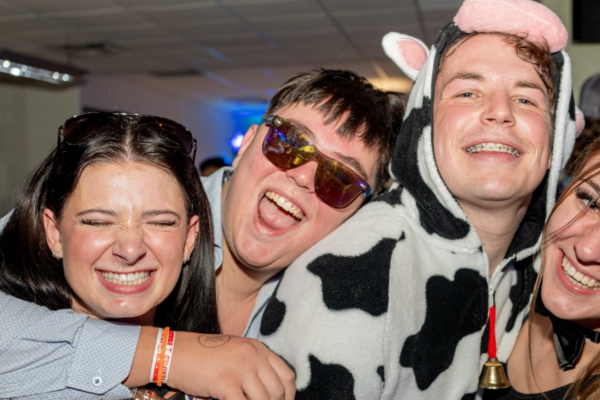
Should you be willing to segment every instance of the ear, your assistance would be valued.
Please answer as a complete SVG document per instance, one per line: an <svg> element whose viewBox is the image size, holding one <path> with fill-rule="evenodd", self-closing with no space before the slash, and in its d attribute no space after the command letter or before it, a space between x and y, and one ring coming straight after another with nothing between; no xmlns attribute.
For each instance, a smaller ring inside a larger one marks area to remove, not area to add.
<svg viewBox="0 0 600 400"><path fill-rule="evenodd" d="M200 227L199 226L199 217L195 214L190 220L187 231L184 246L184 258L190 257L194 249Z"/></svg>
<svg viewBox="0 0 600 400"><path fill-rule="evenodd" d="M385 52L411 80L415 80L419 72L426 61L428 54L427 48L423 42L418 39L407 35L394 32L390 32L383 37L382 44Z"/></svg>
<svg viewBox="0 0 600 400"><path fill-rule="evenodd" d="M235 159L233 160L232 165L235 168L239 162L239 160L243 155L252 142L258 131L260 125L254 124L248 130L242 139L242 143L238 152Z"/></svg>
<svg viewBox="0 0 600 400"><path fill-rule="evenodd" d="M62 256L63 250L59 224L54 213L50 209L45 209L43 213L43 219L45 230L46 235L47 243L52 254L58 253L61 258Z"/></svg>
<svg viewBox="0 0 600 400"><path fill-rule="evenodd" d="M582 111L577 107L575 107L575 112L576 132L575 137L578 137L581 133L585 127L585 117Z"/></svg>

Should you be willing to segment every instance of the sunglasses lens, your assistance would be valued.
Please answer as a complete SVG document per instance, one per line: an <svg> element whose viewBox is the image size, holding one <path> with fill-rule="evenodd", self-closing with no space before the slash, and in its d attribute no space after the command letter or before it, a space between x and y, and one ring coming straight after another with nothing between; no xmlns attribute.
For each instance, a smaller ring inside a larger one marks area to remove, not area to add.
<svg viewBox="0 0 600 400"><path fill-rule="evenodd" d="M290 126L283 126L278 128L270 127L265 137L263 144L263 152L267 159L275 165L284 169L290 169L298 167L313 159L315 152L315 146L302 134L297 132Z"/></svg>
<svg viewBox="0 0 600 400"><path fill-rule="evenodd" d="M277 123L270 126L263 143L263 153L271 163L283 169L290 169L298 167L314 159L318 159L318 165L315 177L315 190L320 199L331 206L337 208L343 208L349 205L361 194L370 192L369 185L355 172L344 164L320 154L314 145L303 133L299 132L288 122L278 117Z"/></svg>
<svg viewBox="0 0 600 400"><path fill-rule="evenodd" d="M71 144L78 144L86 138L95 135L99 132L105 130L110 127L115 125L114 118L110 113L100 113L89 113L80 115L70 118L63 124L64 132L64 137L67 142Z"/></svg>
<svg viewBox="0 0 600 400"><path fill-rule="evenodd" d="M146 126L150 125L154 129L167 135L175 136L187 154L191 152L193 145L193 138L191 132L184 126L174 121L162 117L146 116L142 116L137 124Z"/></svg>
<svg viewBox="0 0 600 400"><path fill-rule="evenodd" d="M335 208L344 208L351 204L360 194L364 192L363 187L367 184L352 171L342 164L334 160L328 160L325 162L320 162L316 172L315 181L315 190L318 196L326 203Z"/></svg>

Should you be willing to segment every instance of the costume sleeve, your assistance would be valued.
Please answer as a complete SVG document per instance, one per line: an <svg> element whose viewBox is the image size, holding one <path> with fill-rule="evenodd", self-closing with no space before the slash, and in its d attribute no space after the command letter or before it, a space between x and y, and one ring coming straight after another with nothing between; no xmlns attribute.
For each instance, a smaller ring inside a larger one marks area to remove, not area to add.
<svg viewBox="0 0 600 400"><path fill-rule="evenodd" d="M47 399L121 399L129 397L131 391L121 383L129 374L141 327L123 325L91 319L87 315L75 313L71 310L51 311L44 307L20 300L0 292L0 398Z"/></svg>

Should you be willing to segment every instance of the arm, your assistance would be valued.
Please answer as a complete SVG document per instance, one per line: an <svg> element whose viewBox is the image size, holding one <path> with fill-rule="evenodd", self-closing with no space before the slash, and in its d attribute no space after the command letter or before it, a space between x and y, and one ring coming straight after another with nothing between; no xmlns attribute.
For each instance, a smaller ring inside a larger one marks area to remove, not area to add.
<svg viewBox="0 0 600 400"><path fill-rule="evenodd" d="M17 299L0 292L0 319L2 323L0 334L0 398L35 396L42 394L63 399L96 399L100 394L109 399L127 398L130 392L128 388L120 383L128 376L139 334L139 327L119 325L90 319L85 315L75 313L70 310L52 311L40 306Z"/></svg>
<svg viewBox="0 0 600 400"><path fill-rule="evenodd" d="M0 318L2 325L0 334L0 398L36 398L85 399L121 399L130 397L130 388L142 386L148 383L157 332L157 328L141 327L123 325L92 319L69 310L51 311L43 307L17 299L0 292ZM168 385L190 394L209 396L225 400L245 399L244 392L254 399L293 399L295 392L294 375L283 362L258 341L222 335L204 335L182 332L177 333Z"/></svg>
<svg viewBox="0 0 600 400"><path fill-rule="evenodd" d="M168 381L169 386L191 395L216 398L223 400L268 399L292 400L295 395L295 376L282 360L270 351L260 341L226 335L210 335L185 332L177 332ZM156 328L142 327L130 374L123 383L131 388L147 384L157 333Z"/></svg>

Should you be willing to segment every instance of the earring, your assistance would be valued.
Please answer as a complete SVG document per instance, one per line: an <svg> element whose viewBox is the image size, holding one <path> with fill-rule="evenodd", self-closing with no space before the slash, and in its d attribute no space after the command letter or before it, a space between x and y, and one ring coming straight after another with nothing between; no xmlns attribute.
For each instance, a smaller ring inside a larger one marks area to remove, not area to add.
<svg viewBox="0 0 600 400"><path fill-rule="evenodd" d="M183 260L183 264L186 264L190 259L190 257L188 256L184 256Z"/></svg>
<svg viewBox="0 0 600 400"><path fill-rule="evenodd" d="M58 260L62 259L61 258L60 255L58 251L57 250L54 254L53 252L53 257Z"/></svg>

